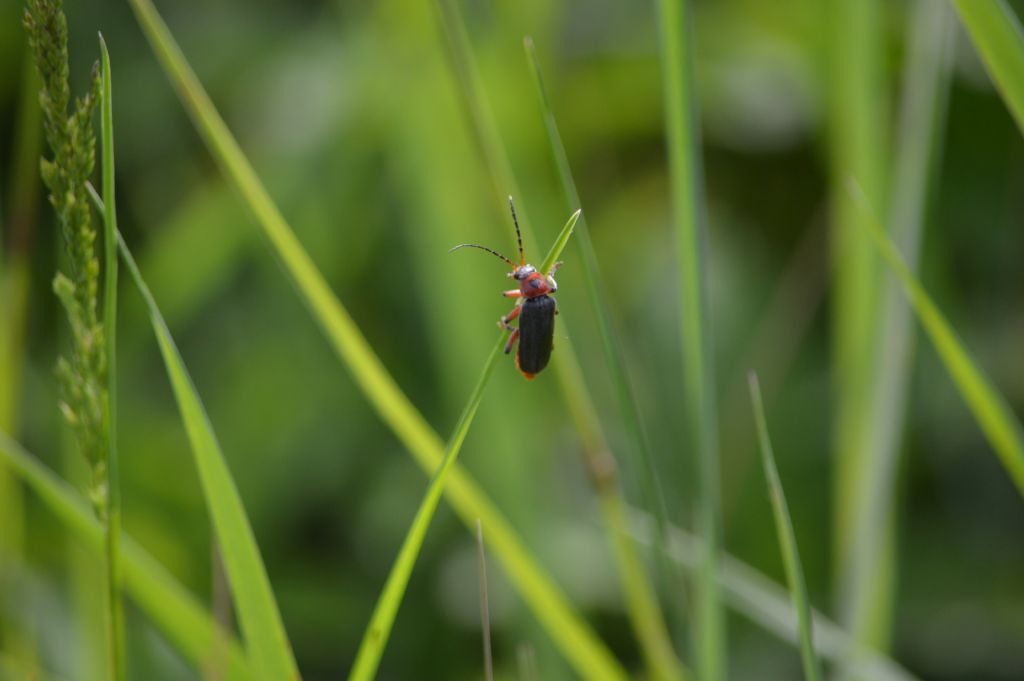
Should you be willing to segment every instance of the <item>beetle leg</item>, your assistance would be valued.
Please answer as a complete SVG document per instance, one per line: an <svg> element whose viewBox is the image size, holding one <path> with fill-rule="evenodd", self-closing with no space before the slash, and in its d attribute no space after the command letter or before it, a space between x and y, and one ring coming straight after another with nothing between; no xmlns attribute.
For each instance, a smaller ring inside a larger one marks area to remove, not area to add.
<svg viewBox="0 0 1024 681"><path fill-rule="evenodd" d="M515 342L519 338L520 331L518 328L514 328L504 348L504 354L509 354Z"/></svg>
<svg viewBox="0 0 1024 681"><path fill-rule="evenodd" d="M504 330L505 329L509 328L508 323L518 317L521 311L521 304L517 304L510 313L501 317L498 323L498 327Z"/></svg>
<svg viewBox="0 0 1024 681"><path fill-rule="evenodd" d="M556 261L552 266L548 272L546 276L553 277L554 275L563 264L563 261Z"/></svg>
<svg viewBox="0 0 1024 681"><path fill-rule="evenodd" d="M522 296L521 292L519 288L501 292L502 296L510 298L517 298Z"/></svg>

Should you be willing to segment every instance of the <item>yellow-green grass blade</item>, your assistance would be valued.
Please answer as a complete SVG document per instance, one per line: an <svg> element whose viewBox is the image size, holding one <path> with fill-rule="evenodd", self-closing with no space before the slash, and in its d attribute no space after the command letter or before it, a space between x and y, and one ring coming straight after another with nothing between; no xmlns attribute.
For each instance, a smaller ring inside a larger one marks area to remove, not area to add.
<svg viewBox="0 0 1024 681"><path fill-rule="evenodd" d="M652 456L642 426L640 412L625 366L622 345L605 304L608 299L603 287L596 255L584 217L577 237L585 284L597 319L607 364L612 375L623 420L631 437L634 450L641 463L649 503L659 522L659 540L664 544L667 535L668 519ZM631 540L623 536L624 541L616 545L628 611L648 667L656 678L669 679L685 675L675 653L654 592L641 565L637 563ZM525 37L524 46L541 107L549 142L558 171L565 200L570 209L581 204L565 148L550 104L532 38ZM615 492L615 498L602 503L605 508L618 508L622 501ZM618 524L619 512L605 513L606 522ZM672 600L681 611L682 599L674 595ZM658 551L658 556L667 559L666 551ZM664 569L666 579L672 570Z"/></svg>
<svg viewBox="0 0 1024 681"><path fill-rule="evenodd" d="M502 331L486 362L478 380L448 442L441 465L430 482L428 489L418 509L376 605L364 635L348 678L352 681L371 681L375 675L411 574L440 498L447 475L456 460L480 403L485 389L508 336L508 331Z"/></svg>
<svg viewBox="0 0 1024 681"><path fill-rule="evenodd" d="M1004 101L1022 132L1024 132L1024 31L1019 20L1003 0L952 0L971 39L981 56Z"/></svg>
<svg viewBox="0 0 1024 681"><path fill-rule="evenodd" d="M365 633L349 676L350 681L370 681L375 675L416 560L442 493L447 475L457 458L483 396L484 390L508 337L508 331L502 331L483 369L448 443L440 466L430 482L427 492L416 514L379 598ZM539 271L547 272L562 253L582 212L578 209L569 218L544 260Z"/></svg>
<svg viewBox="0 0 1024 681"><path fill-rule="evenodd" d="M109 52L101 34L99 38L102 70L101 122L102 176L104 236L104 314L103 318L107 379L107 399L104 429L104 435L107 453L107 487L108 493L105 536L107 581L109 669L113 678L119 680L125 679L124 638L124 617L121 599L121 577L119 544L121 532L121 508L117 443L116 374L116 329L118 261L116 239L117 229L114 186L115 166L113 149L112 82Z"/></svg>
<svg viewBox="0 0 1024 681"><path fill-rule="evenodd" d="M765 474L771 501L778 539L793 605L797 615L800 633L800 646L805 678L809 681L820 681L822 674L819 661L814 650L813 633L808 594L791 518L781 482L779 477L769 436L760 389L756 374L752 372L749 377L750 393Z"/></svg>
<svg viewBox="0 0 1024 681"><path fill-rule="evenodd" d="M1024 432L1018 419L999 392L995 389L974 361L938 307L906 264L898 250L884 231L866 198L858 186L852 185L849 191L866 218L864 223L874 243L885 262L898 279L918 318L958 390L985 436L1020 493L1024 496Z"/></svg>
<svg viewBox="0 0 1024 681"><path fill-rule="evenodd" d="M123 588L178 651L199 670L205 665L217 635L230 638L227 653L229 678L241 681L253 678L246 658L238 643L225 632L216 634L214 621L195 599L173 576L136 542L123 534L120 546L123 569ZM69 530L74 537L84 543L97 555L102 555L104 544L104 530L84 498L5 433L0 430L0 455L11 468Z"/></svg>
<svg viewBox="0 0 1024 681"><path fill-rule="evenodd" d="M717 413L707 284L706 251L707 226L699 118L693 80L692 45L694 35L689 0L658 0L657 12L669 163L672 218L679 261L684 410L689 436L689 450L697 460L697 526L710 547L705 553L705 563L698 576L695 630L695 649L698 677L702 681L718 681L726 676L726 655L725 624L716 577L721 539L719 459L717 437Z"/></svg>
<svg viewBox="0 0 1024 681"><path fill-rule="evenodd" d="M139 22L204 140L259 222L313 316L375 410L427 473L432 475L443 458L443 443L395 382L288 226L201 86L151 2L147 0L129 0ZM589 679L626 679L626 672L580 616L571 607L564 596L524 546L521 539L473 479L456 465L449 474L445 491L449 501L467 527L472 527L478 517L488 529L488 542L505 568L508 576L568 660L582 677Z"/></svg>
<svg viewBox="0 0 1024 681"><path fill-rule="evenodd" d="M856 474L851 487L846 559L839 568L837 576L838 618L857 638L870 645L887 642L892 621L898 548L894 528L897 480L914 344L912 313L896 278L887 274L883 278L877 325L877 346L886 350L876 355L869 394L870 414L862 426L863 448L857 453ZM906 56L902 76L898 131L894 147L889 216L890 232L913 270L923 232L930 185L943 135L955 25L954 11L946 3L918 0L911 3L907 23Z"/></svg>
<svg viewBox="0 0 1024 681"><path fill-rule="evenodd" d="M246 515L240 495L229 470L211 424L182 359L152 295L145 283L126 244L120 239L119 244L126 266L145 302L190 443L228 576L240 624L252 665L263 679L286 681L298 680L299 674L255 537Z"/></svg>
<svg viewBox="0 0 1024 681"><path fill-rule="evenodd" d="M799 648L800 642L799 622L789 591L759 571L727 553L723 553L717 578L721 587L724 601L732 610L782 640ZM879 681L915 681L915 677L894 660L856 641L852 635L818 611L811 609L814 648L819 657L840 664L852 658L855 665L846 669L861 677ZM703 566L704 543L702 539L673 525L670 536L670 557L689 573L696 574ZM630 513L630 532L640 542L650 545L653 538L655 521L646 513L634 510Z"/></svg>

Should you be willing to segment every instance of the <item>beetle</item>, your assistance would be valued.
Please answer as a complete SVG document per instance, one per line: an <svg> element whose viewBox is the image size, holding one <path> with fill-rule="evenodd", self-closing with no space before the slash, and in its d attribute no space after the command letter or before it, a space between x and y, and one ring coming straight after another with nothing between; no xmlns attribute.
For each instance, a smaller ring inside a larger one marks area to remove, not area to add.
<svg viewBox="0 0 1024 681"><path fill-rule="evenodd" d="M554 275L563 263L555 262L547 273L538 272L535 267L525 261L520 230L512 197L509 195L509 204L515 229L520 260L517 266L511 259L492 249L478 244L460 244L452 248L450 252L466 247L481 249L501 259L514 269L506 276L519 282L518 288L501 292L503 297L518 299L511 312L501 317L498 323L499 329L513 329L503 350L508 355L518 339L519 344L516 359L517 368L526 379L531 380L549 364L553 346L555 316L558 312L556 300L550 296L558 290ZM510 327L509 322L518 318L518 327Z"/></svg>

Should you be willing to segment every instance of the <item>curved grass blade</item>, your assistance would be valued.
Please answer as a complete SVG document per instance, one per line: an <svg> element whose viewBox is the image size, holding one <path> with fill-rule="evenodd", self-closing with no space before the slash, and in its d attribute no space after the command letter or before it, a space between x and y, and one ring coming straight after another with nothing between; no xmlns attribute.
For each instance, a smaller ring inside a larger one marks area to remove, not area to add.
<svg viewBox="0 0 1024 681"><path fill-rule="evenodd" d="M374 677L392 628L393 623L431 520L439 502L446 476L456 460L482 398L485 389L508 336L508 331L503 331L486 362L476 385L456 425L448 444L441 464L433 478L414 518L371 617L349 676L349 681L371 681Z"/></svg>
<svg viewBox="0 0 1024 681"><path fill-rule="evenodd" d="M982 431L1021 494L1024 495L1024 432L1019 421L1003 398L979 369L939 309L906 264L896 247L885 233L866 198L857 185L850 186L851 196L864 214L866 228L883 259L899 280L915 312L961 395Z"/></svg>
<svg viewBox="0 0 1024 681"><path fill-rule="evenodd" d="M117 226L115 205L111 67L109 55L105 41L100 33L99 40L102 66L101 115L102 180L104 211L104 314L103 319L107 375L106 416L104 426L104 435L107 452L107 479L108 497L106 519L106 552L108 588L108 641L111 673L114 679L121 680L125 678L124 633L124 615L121 600L121 576L119 543L121 534L121 501L117 445L116 336L118 259L116 240Z"/></svg>
<svg viewBox="0 0 1024 681"><path fill-rule="evenodd" d="M693 85L692 42L693 31L689 0L659 0L657 13L659 33L673 222L679 263L684 402L684 413L690 434L690 451L696 456L698 481L697 525L711 548L704 553L705 563L697 579L695 646L698 676L701 681L717 681L726 677L725 624L716 577L721 539L719 456L717 438L717 415L707 281L706 254L707 224L699 120Z"/></svg>
<svg viewBox="0 0 1024 681"><path fill-rule="evenodd" d="M775 462L766 422L760 389L756 373L749 374L750 393L767 483L769 489L779 544L782 555L793 606L796 611L800 630L800 646L805 678L809 681L820 681L822 677L821 667L814 651L813 635L808 595L790 514Z"/></svg>
<svg viewBox="0 0 1024 681"><path fill-rule="evenodd" d="M263 562L236 486L222 454L211 424L180 355L153 297L145 283L123 239L119 238L118 243L127 268L145 302L190 442L232 590L235 605L253 667L259 670L262 678L292 681L300 677Z"/></svg>
<svg viewBox="0 0 1024 681"><path fill-rule="evenodd" d="M123 533L120 547L123 569L123 588L162 632L175 648L199 670L205 665L216 635L230 641L227 650L228 679L241 681L253 678L244 654L236 640L226 631L215 635L214 621L190 593L161 565L139 545ZM104 529L83 497L0 430L0 455L15 473L32 489L61 522L67 526L71 533L100 555L104 546Z"/></svg>
<svg viewBox="0 0 1024 681"><path fill-rule="evenodd" d="M611 323L605 302L608 298L603 288L595 252L584 217L580 224L578 241L585 284L597 319L607 364L615 386L622 418L631 437L634 451L640 460L648 502L658 521L658 534L655 541L663 545L667 542L668 518L653 459L642 428L639 408L625 366L622 347L617 331ZM627 536L623 535L623 541L615 540L628 611L647 665L656 679L685 678L686 673L676 655L655 594ZM565 199L570 208L581 204L566 152L547 95L532 39L526 36L524 46L541 106L549 141L559 174ZM606 515L606 523L612 528L619 526L619 511ZM622 507L617 488L612 494L616 499L603 502L604 507ZM673 603L682 611L682 598L673 597ZM667 560L667 552L656 548L657 555ZM663 566L664 577L670 580L671 570Z"/></svg>
<svg viewBox="0 0 1024 681"><path fill-rule="evenodd" d="M443 443L392 378L281 215L184 58L150 0L129 0L142 28L209 149L242 196L263 229L308 308L343 363L350 369L356 382L385 424L389 426L424 470L432 475L443 458ZM522 540L472 478L456 465L449 473L445 491L450 504L468 527L472 527L478 517L489 529L488 540L512 582L566 658L585 679L626 679L626 672L583 619L571 607L562 593L523 545Z"/></svg>
<svg viewBox="0 0 1024 681"><path fill-rule="evenodd" d="M952 0L974 44L980 53L1003 99L1020 129L1024 134L1024 31L1019 20L1003 0Z"/></svg>
<svg viewBox="0 0 1024 681"><path fill-rule="evenodd" d="M736 612L780 639L796 646L800 646L800 632L797 614L794 610L790 595L784 588L756 569L724 552L717 577L726 604ZM811 609L814 648L818 655L833 662L846 662L853 652L854 666L847 669L853 674L876 681L917 681L916 677L902 667L895 661L857 642L848 632L816 610ZM672 526L670 537L670 557L690 573L696 573L703 567L704 541L680 528ZM654 519L644 512L632 511L631 516L631 532L637 540L648 545L652 543Z"/></svg>
<svg viewBox="0 0 1024 681"><path fill-rule="evenodd" d="M363 638L349 677L350 681L369 681L374 677L396 615L431 520L439 502L447 474L454 464L473 420L494 367L508 336L508 331L502 331L490 355L450 438L441 464L431 481L386 582ZM560 255L570 238L581 211L577 210L570 217L545 258L539 271L547 273Z"/></svg>

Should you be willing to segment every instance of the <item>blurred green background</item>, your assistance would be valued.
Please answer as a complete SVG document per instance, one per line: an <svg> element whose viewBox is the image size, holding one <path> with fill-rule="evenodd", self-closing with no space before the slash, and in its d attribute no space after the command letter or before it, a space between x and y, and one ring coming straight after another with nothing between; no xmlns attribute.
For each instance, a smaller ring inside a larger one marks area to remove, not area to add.
<svg viewBox="0 0 1024 681"><path fill-rule="evenodd" d="M504 269L491 257L446 249L466 240L513 252L505 202L493 187L465 110L433 4L407 0L369 3L186 1L158 5L181 47L297 234L399 384L440 434L449 433L495 338L494 322L506 311ZM254 220L217 170L124 3L105 1L69 4L72 79L81 93L102 31L113 59L119 222L193 374L244 499L305 679L337 678L347 671L389 567L425 488L425 478L367 404L288 282ZM782 582L783 574L757 454L745 380L749 368L762 372L768 417L814 605L834 612L831 347L829 313L828 1L695 1L697 91L703 127L710 231L708 251L721 427L724 542L726 550ZM610 310L623 332L630 370L673 520L691 527L692 465L683 449L676 263L672 239L656 25L651 2L460 2L485 89L520 184L517 205L539 236L526 255L536 263L567 217L522 45L524 34L534 37L601 266ZM1024 507L926 340L917 339L897 487L897 563L891 655L923 679L1024 679ZM1024 409L1024 141L958 26L947 115L928 205L920 262L922 280L1018 415ZM508 358L494 376L461 457L617 656L632 670L641 668L580 451L552 371L525 383ZM119 327L120 439L125 528L205 601L213 590L209 522L187 442L141 300L122 279ZM82 466L58 411L53 368L67 328L51 286L60 248L52 212L15 152L37 134L17 123L27 70L20 2L0 0L0 205L4 254L24 253L30 270L26 326L0 331L21 336L25 359L5 381L15 386L14 419L4 427L65 477L82 482ZM72 541L38 500L25 493L26 548L18 578L0 593L0 620L10 623L0 650L34 649L45 667L70 679L97 679L100 589L70 578L101 565ZM482 678L475 540L442 503L415 571L381 667L380 679ZM627 440L572 247L559 277L559 304L614 450ZM496 666L504 678L514 678L517 647L533 646L543 680L573 677L492 559L489 572ZM729 615L729 660L732 679L798 678L796 651L740 617ZM129 669L137 679L195 679L194 673L129 604ZM892 134L909 18L908 2L885 2L879 23L885 123ZM621 461L627 498L639 499L635 467Z"/></svg>

